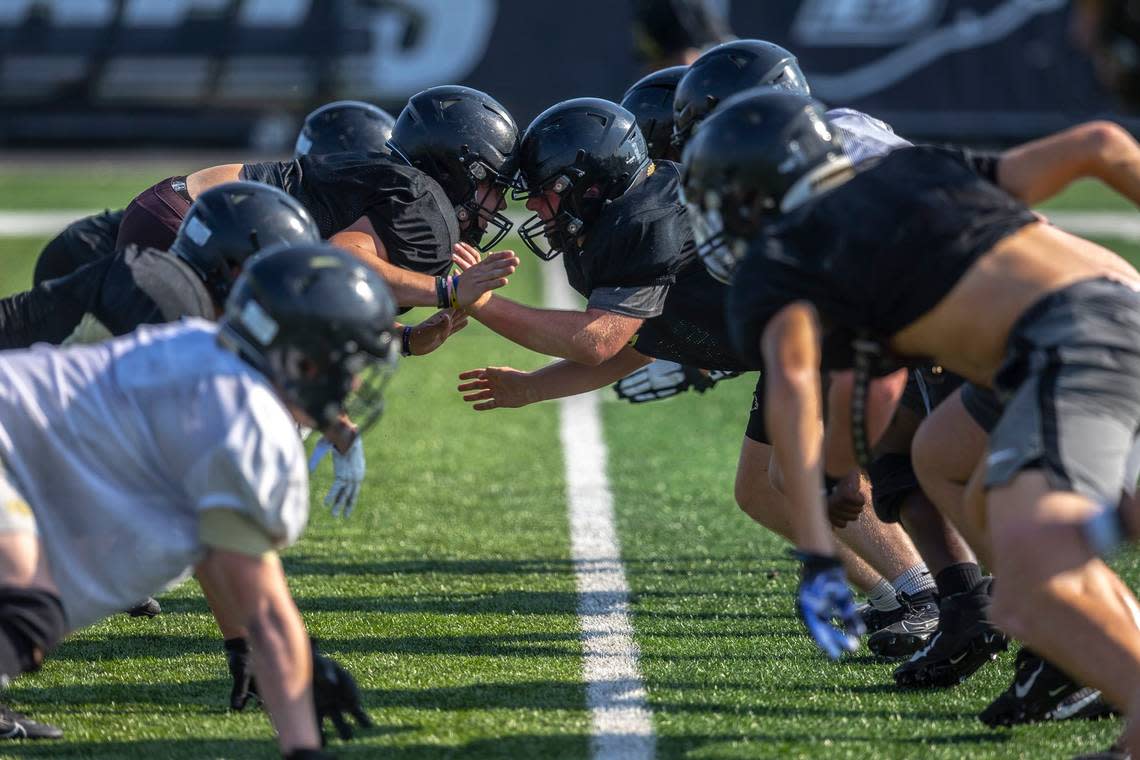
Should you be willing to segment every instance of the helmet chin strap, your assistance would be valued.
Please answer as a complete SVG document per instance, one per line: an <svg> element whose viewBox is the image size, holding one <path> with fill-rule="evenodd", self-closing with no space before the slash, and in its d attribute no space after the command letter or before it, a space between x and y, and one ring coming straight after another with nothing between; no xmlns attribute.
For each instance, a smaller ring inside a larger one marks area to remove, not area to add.
<svg viewBox="0 0 1140 760"><path fill-rule="evenodd" d="M794 183L784 195L780 207L781 213L787 213L813 198L840 186L855 176L855 170L851 161L845 156L835 156L806 174Z"/></svg>

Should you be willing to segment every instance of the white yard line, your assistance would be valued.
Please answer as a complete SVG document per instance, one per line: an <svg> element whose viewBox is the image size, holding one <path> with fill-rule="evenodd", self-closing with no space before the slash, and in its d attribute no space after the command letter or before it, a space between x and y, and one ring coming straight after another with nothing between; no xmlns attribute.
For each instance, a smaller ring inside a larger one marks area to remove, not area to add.
<svg viewBox="0 0 1140 760"><path fill-rule="evenodd" d="M640 674L638 647L634 640L629 605L629 589L621 559L620 544L615 527L613 501L607 478L607 450L603 439L597 392L563 399L560 403L560 432L565 469L572 556L577 581L579 618L583 649L583 677L587 687L586 698L591 717L591 759L596 760L651 760L655 753L655 739L645 686ZM542 265L547 305L552 308L581 309L581 304L568 285L559 262Z"/></svg>
<svg viewBox="0 0 1140 760"><path fill-rule="evenodd" d="M72 210L18 211L0 210L0 236L30 236L53 235L59 232L70 223L80 218L97 212L98 211Z"/></svg>

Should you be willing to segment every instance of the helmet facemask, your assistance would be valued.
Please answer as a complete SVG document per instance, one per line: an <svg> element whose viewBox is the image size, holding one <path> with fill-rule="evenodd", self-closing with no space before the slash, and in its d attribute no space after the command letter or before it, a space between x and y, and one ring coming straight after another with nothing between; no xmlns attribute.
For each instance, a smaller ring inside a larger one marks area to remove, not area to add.
<svg viewBox="0 0 1140 760"><path fill-rule="evenodd" d="M562 253L575 251L578 247L577 241L585 226L583 220L569 211L569 202L574 183L569 174L561 174L537 189L531 189L523 184L521 176L519 184L512 193L512 199L526 202L532 197L538 198L550 208L545 192L553 192L560 197L559 209L545 220L537 211L521 225L518 232L524 243L536 256L549 262Z"/></svg>
<svg viewBox="0 0 1140 760"><path fill-rule="evenodd" d="M490 210L485 204L489 193L496 190L504 200L509 192L518 188L517 172L505 173L496 171L480 160L467 161L461 156L460 161L466 165L470 189L463 201L456 205L456 213L460 224L465 226L461 231L461 240L485 252L491 250L503 240L513 227L513 223L500 209L502 203ZM490 239L484 242L483 238L490 227L496 231Z"/></svg>
<svg viewBox="0 0 1140 760"><path fill-rule="evenodd" d="M763 216L771 211L773 204L753 194L752 202L740 205L733 219L725 220L722 195L713 191L707 191L699 201L686 199L685 204L688 210L698 256L713 278L725 284L731 285L736 269L746 254L750 239L758 233L763 222Z"/></svg>
<svg viewBox="0 0 1140 760"><path fill-rule="evenodd" d="M299 408L315 422L317 428L323 430L336 423L343 413L347 413L362 434L381 418L384 407L383 392L393 373L396 362L394 344L389 338L389 350L385 356L375 356L352 342L317 357L292 345L276 347L266 352L265 359L268 372L287 402Z"/></svg>

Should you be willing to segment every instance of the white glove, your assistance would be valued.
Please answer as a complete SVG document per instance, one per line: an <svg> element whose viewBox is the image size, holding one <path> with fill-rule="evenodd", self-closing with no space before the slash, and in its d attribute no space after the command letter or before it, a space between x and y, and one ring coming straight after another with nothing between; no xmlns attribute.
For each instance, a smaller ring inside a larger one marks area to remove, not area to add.
<svg viewBox="0 0 1140 760"><path fill-rule="evenodd" d="M350 517L359 496L366 470L363 447L361 437L357 436L346 454L340 454L323 436L315 447L309 461L310 471L314 470L326 453L331 453L334 470L334 481L324 500L325 505L330 506L333 517Z"/></svg>
<svg viewBox="0 0 1140 760"><path fill-rule="evenodd" d="M664 360L656 360L636 370L617 382L614 387L619 399L628 400L632 403L641 403L671 397L687 389L689 385L683 366L675 362Z"/></svg>

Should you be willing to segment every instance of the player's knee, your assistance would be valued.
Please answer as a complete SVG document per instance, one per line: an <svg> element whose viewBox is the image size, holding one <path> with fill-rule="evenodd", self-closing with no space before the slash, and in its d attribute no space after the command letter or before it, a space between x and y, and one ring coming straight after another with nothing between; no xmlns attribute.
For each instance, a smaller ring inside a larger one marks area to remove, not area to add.
<svg viewBox="0 0 1140 760"><path fill-rule="evenodd" d="M1140 147L1132 136L1121 126L1113 122L1105 120L1097 120L1078 127L1086 154L1092 157L1097 164L1104 165L1115 163L1129 154L1140 154Z"/></svg>
<svg viewBox="0 0 1140 760"><path fill-rule="evenodd" d="M45 656L60 642L66 633L66 619L59 596L43 590L8 587L0 587L0 681L11 679L23 673L37 669Z"/></svg>

